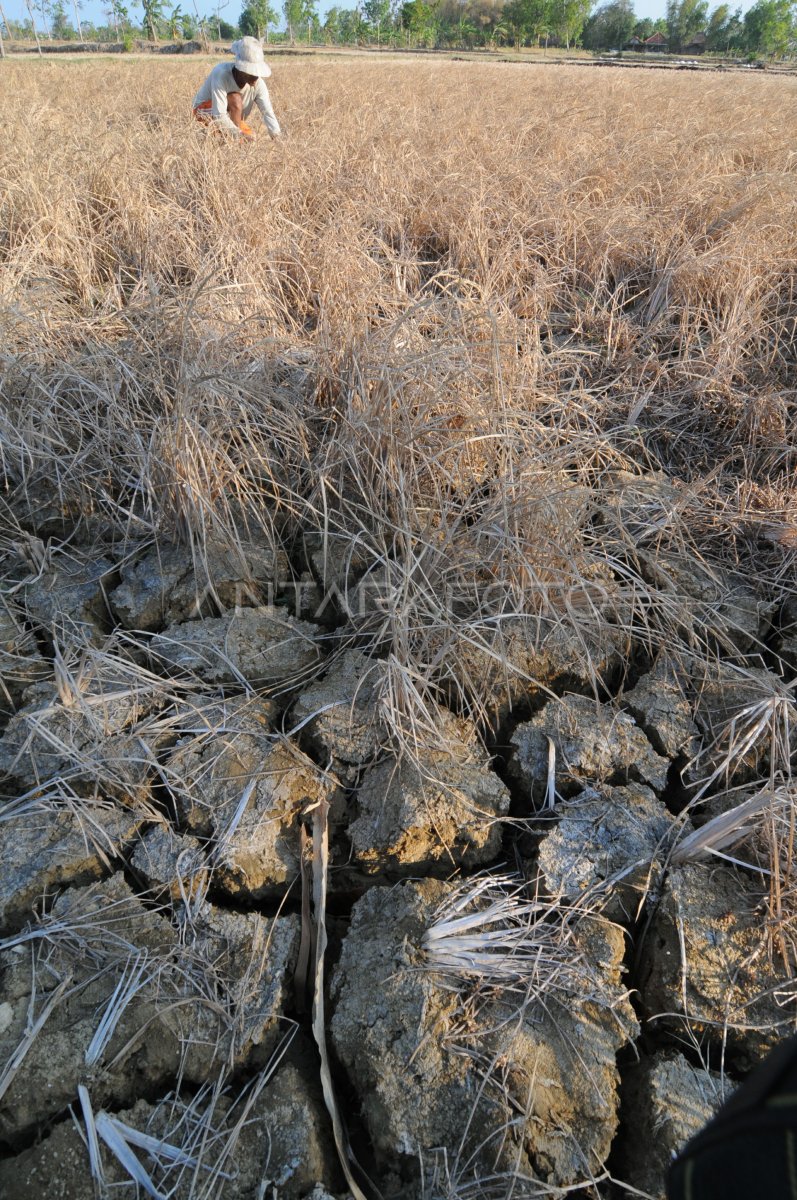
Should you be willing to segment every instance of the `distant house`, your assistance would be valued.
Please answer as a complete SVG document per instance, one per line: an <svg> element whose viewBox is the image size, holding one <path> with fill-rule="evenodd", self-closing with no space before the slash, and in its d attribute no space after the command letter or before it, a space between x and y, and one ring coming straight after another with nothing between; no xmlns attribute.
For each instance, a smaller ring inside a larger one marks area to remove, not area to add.
<svg viewBox="0 0 797 1200"><path fill-rule="evenodd" d="M683 53L693 56L699 55L705 53L707 36L705 32L697 32L682 46Z"/></svg>
<svg viewBox="0 0 797 1200"><path fill-rule="evenodd" d="M630 39L625 45L625 49L637 51L641 49L643 45L642 39L634 35Z"/></svg>
<svg viewBox="0 0 797 1200"><path fill-rule="evenodd" d="M666 37L660 32L656 32L648 38L643 41L642 48L645 52L655 52L666 53L668 50L668 45Z"/></svg>

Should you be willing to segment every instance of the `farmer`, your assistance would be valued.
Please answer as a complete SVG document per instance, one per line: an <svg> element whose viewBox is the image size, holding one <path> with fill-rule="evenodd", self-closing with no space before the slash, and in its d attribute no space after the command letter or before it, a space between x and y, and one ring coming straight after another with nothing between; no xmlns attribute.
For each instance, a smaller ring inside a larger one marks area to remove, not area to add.
<svg viewBox="0 0 797 1200"><path fill-rule="evenodd" d="M254 37L244 37L232 44L232 51L236 55L234 63L220 63L213 69L195 96L193 103L193 114L196 119L240 138L254 139L254 132L245 122L255 103L273 140L281 136L280 126L274 113L267 88L263 80L271 75L271 69L265 62L261 43Z"/></svg>

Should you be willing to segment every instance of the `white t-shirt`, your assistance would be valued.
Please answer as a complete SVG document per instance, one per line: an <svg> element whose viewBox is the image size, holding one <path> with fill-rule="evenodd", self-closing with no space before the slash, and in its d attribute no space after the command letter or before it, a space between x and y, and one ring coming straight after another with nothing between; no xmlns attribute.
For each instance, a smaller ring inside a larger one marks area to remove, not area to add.
<svg viewBox="0 0 797 1200"><path fill-rule="evenodd" d="M230 92L242 93L243 119L247 118L255 103L259 109L266 127L272 136L278 136L281 132L279 124L273 110L267 88L262 78L259 78L254 86L247 84L241 87L236 83L233 73L233 63L223 62L214 67L194 98L193 108L211 100L211 117L221 128L236 134L241 133L227 115L227 97Z"/></svg>

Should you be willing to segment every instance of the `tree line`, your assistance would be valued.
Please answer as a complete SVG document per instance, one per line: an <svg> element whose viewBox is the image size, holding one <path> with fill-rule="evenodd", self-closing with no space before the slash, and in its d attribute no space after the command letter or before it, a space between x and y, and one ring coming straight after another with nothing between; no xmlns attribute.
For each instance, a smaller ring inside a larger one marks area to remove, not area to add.
<svg viewBox="0 0 797 1200"><path fill-rule="evenodd" d="M657 31L664 34L669 52L679 53L699 39L706 52L724 55L785 56L797 52L797 4L790 0L759 0L743 14L740 7L733 8L726 2L710 10L708 0L668 0L665 18L639 21L634 12L632 0L610 0L594 12L585 23L582 33L582 43L585 48L596 50L622 49L635 36L643 41Z"/></svg>
<svg viewBox="0 0 797 1200"><path fill-rule="evenodd" d="M36 0L25 0L28 19L7 22L0 7L0 26L9 37L41 36L63 40L189 39L230 40L244 33L271 41L406 47L451 48L556 46L601 51L622 51L635 38L643 41L658 31L664 35L669 52L680 53L697 41L709 53L754 57L797 55L797 0L759 0L744 13L724 2L710 10L708 0L667 0L666 15L658 20L636 17L632 0L608 0L595 9L593 0L360 0L353 9L333 6L321 17L317 0L285 0L279 10L267 0L248 0L235 24L221 17L231 0L217 0L215 10L200 16L195 5L192 13L162 0L141 0L137 3L107 0L105 26L81 20L79 0Z"/></svg>

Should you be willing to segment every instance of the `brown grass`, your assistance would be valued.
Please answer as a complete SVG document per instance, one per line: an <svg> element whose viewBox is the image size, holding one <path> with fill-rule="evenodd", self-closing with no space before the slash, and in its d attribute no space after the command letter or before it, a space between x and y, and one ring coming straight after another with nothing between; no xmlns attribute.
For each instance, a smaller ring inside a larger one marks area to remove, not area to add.
<svg viewBox="0 0 797 1200"><path fill-rule="evenodd" d="M652 646L685 627L677 601L652 579L650 563L663 553L741 568L777 589L792 579L797 521L793 485L797 83L791 79L437 62L280 62L272 82L273 100L288 137L242 148L206 134L190 121L190 102L207 62L119 60L6 63L0 174L8 181L1 212L0 446L8 499L17 516L45 489L74 517L101 512L121 535L181 534L201 553L206 538L235 539L246 521L290 545L297 534L317 528L355 539L369 566L394 587L387 610L352 622L390 657L390 718L451 683L474 713L492 702L461 652L463 644L499 662L505 621L528 613L576 633L589 671L597 637L638 636ZM678 491L663 512L606 500L661 469Z"/></svg>
<svg viewBox="0 0 797 1200"><path fill-rule="evenodd" d="M0 211L0 450L11 545L35 509L54 502L82 539L183 537L200 557L209 540L235 542L253 525L295 553L298 539L317 530L350 545L382 599L354 612L342 634L372 644L385 657L384 716L398 734L418 736L440 696L487 717L516 677L539 682L541 664L507 649L519 629L539 650L559 638L597 687L604 667L636 646L735 651L733 622L683 591L682 580L731 568L776 599L793 583L797 518L793 484L797 229L797 83L792 79L437 62L344 62L279 62L271 91L288 138L244 147L210 135L190 120L190 100L207 62L124 60L7 63L0 173L8 182Z"/></svg>

